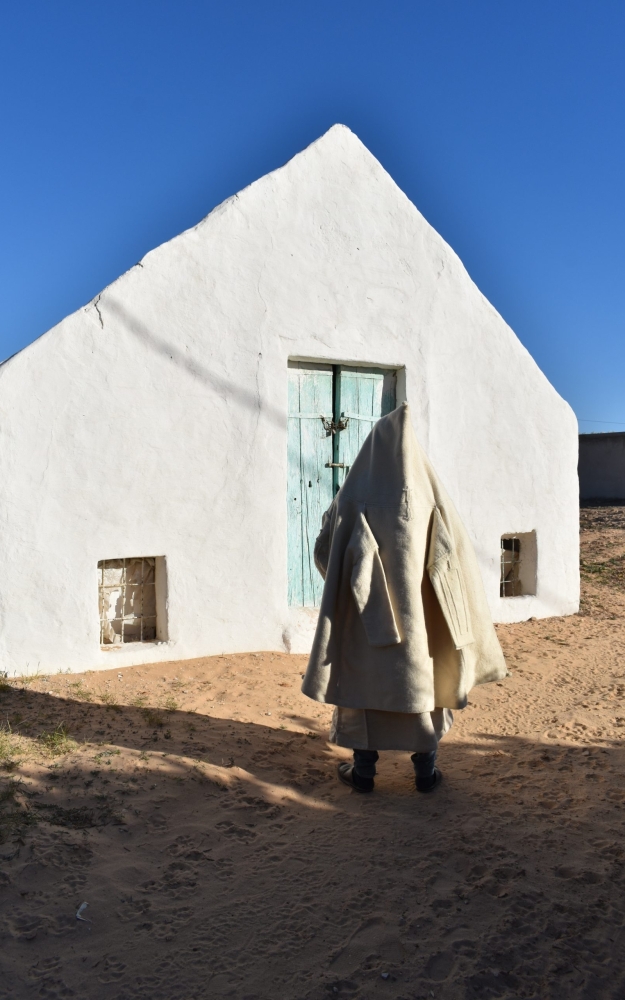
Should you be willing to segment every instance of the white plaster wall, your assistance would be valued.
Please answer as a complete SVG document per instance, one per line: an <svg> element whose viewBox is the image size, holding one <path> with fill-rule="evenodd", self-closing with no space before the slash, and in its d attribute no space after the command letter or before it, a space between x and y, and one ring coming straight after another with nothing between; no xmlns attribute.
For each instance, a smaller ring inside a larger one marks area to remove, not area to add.
<svg viewBox="0 0 625 1000"><path fill-rule="evenodd" d="M288 357L403 366L416 432L457 505L476 546L493 615L499 621L572 613L578 608L577 422L507 325L479 291L456 256L349 129L337 125L303 153L221 205L194 228L153 251L93 301L0 367L0 667L12 673L121 666L157 660L257 649L307 649L315 615L286 605L286 437ZM169 642L99 649L97 560L139 555L167 557ZM538 596L499 599L499 541L501 534L536 530L538 542Z"/></svg>

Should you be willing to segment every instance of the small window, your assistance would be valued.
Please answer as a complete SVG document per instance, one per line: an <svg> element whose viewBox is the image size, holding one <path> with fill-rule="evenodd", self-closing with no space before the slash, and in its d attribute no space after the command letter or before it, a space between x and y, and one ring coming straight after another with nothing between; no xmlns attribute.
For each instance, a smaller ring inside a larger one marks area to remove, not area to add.
<svg viewBox="0 0 625 1000"><path fill-rule="evenodd" d="M98 561L99 594L100 644L106 646L134 642L154 642L159 638L157 624L157 563L161 561L155 557L138 557Z"/></svg>
<svg viewBox="0 0 625 1000"><path fill-rule="evenodd" d="M500 583L500 597L505 598L532 595L536 595L536 578L537 558L536 531L508 535L501 536L501 547L500 562L501 566Z"/></svg>
<svg viewBox="0 0 625 1000"><path fill-rule="evenodd" d="M520 554L520 541L518 537L501 537L501 570L500 597L512 597L521 595L521 586L519 576Z"/></svg>

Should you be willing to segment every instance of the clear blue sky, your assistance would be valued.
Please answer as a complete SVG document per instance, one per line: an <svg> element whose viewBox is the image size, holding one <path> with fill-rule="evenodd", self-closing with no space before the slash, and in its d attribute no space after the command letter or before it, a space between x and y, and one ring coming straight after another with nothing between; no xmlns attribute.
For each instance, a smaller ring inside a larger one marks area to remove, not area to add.
<svg viewBox="0 0 625 1000"><path fill-rule="evenodd" d="M356 0L223 0L28 1L1 4L0 16L0 359L18 350L89 299L152 248L198 221L218 202L292 156L338 121L354 130L457 253L478 285L516 332L556 388L573 405L584 431L625 429L625 5L622 0Z"/></svg>

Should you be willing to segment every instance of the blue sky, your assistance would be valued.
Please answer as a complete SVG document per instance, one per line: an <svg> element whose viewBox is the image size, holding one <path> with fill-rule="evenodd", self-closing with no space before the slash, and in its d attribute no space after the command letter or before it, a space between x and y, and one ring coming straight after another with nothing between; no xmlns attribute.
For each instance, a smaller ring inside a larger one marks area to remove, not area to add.
<svg viewBox="0 0 625 1000"><path fill-rule="evenodd" d="M198 221L219 201L291 157L337 121L352 128L460 256L472 277L516 332L556 388L574 407L583 431L625 430L625 4L620 0L527 0L283 1L273 0L110 0L106 2L30 1L0 7L0 359L14 353L85 302L152 248Z"/></svg>

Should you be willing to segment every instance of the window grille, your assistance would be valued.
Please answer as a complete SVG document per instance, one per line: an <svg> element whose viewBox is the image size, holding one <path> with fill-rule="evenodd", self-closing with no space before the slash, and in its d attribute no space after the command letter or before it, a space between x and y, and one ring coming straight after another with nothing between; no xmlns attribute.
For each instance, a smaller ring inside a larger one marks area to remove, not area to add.
<svg viewBox="0 0 625 1000"><path fill-rule="evenodd" d="M155 642L157 634L155 572L156 557L125 558L98 561L99 592L100 644L107 645L134 642Z"/></svg>
<svg viewBox="0 0 625 1000"><path fill-rule="evenodd" d="M521 543L519 538L515 536L501 537L501 556L500 597L507 597L519 596L523 593L521 585L520 572L521 550Z"/></svg>

